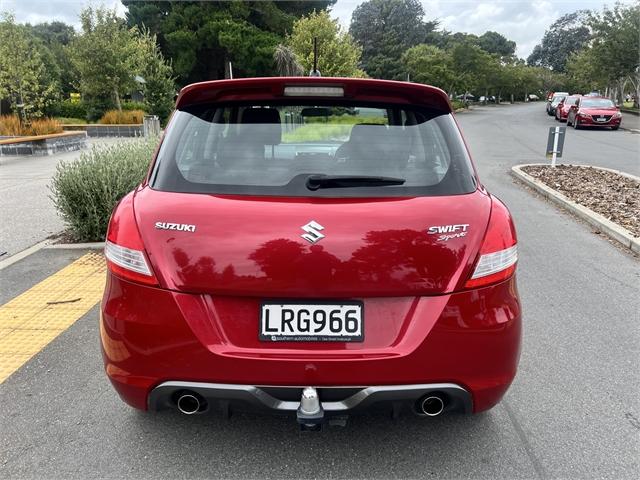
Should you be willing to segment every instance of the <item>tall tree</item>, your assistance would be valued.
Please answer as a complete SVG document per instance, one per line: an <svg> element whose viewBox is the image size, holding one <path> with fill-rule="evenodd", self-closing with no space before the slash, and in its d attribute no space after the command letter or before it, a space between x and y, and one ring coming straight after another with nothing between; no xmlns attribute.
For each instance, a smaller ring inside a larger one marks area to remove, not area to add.
<svg viewBox="0 0 640 480"><path fill-rule="evenodd" d="M619 102L623 102L624 85L625 81L632 81L636 95L636 105L640 87L640 57L638 53L640 49L640 3L630 5L616 4L613 9L605 8L599 13L594 13L589 16L588 22L593 31L593 39L590 56L601 74L607 78L609 84L616 84L614 89L617 93Z"/></svg>
<svg viewBox="0 0 640 480"><path fill-rule="evenodd" d="M146 106L146 110L149 114L158 115L162 122L166 121L173 107L176 90L171 65L164 58L157 43L156 35L151 34L148 30L144 30L140 36L139 40L141 59L141 64L138 70L144 79L143 87L144 101Z"/></svg>
<svg viewBox="0 0 640 480"><path fill-rule="evenodd" d="M314 53L313 42L317 39L318 61L318 69L323 76L364 77L364 72L358 68L362 50L348 33L342 29L337 20L332 20L327 11L318 11L295 21L291 35L287 37L287 44L296 55L305 72L310 72L313 67L313 57Z"/></svg>
<svg viewBox="0 0 640 480"><path fill-rule="evenodd" d="M41 43L33 36L28 28L22 25L17 25L13 16L9 14L3 14L0 24L0 98L8 97L13 111L20 113L23 119L41 116L47 106L57 97L58 87L53 78L49 75L43 57L47 52L43 50Z"/></svg>
<svg viewBox="0 0 640 480"><path fill-rule="evenodd" d="M67 49L73 64L80 76L79 87L86 101L96 105L96 111L90 116L95 116L112 102L117 108L121 110L121 97L135 87L134 77L138 72L140 61L140 53L136 30L128 28L124 20L117 16L115 10L88 7L79 14L83 33L73 40Z"/></svg>
<svg viewBox="0 0 640 480"><path fill-rule="evenodd" d="M231 2L166 2L161 1L143 2L124 0L124 4L128 7L127 20L130 26L146 27L157 36L162 53L171 60L180 84L223 78L229 75L229 62L233 63L234 76L273 76L273 55L278 44L282 43L287 33L292 31L294 20L315 10L322 10L333 4L335 0L294 1L280 2L271 1Z"/></svg>
<svg viewBox="0 0 640 480"><path fill-rule="evenodd" d="M457 77L453 69L453 59L449 53L433 45L421 44L407 50L402 56L403 72L407 74L411 81L435 86L452 93Z"/></svg>
<svg viewBox="0 0 640 480"><path fill-rule="evenodd" d="M437 25L436 21L423 22L423 18L425 13L419 0L369 0L357 6L353 13L349 30L353 38L363 47L362 64L365 71L371 76L377 78L394 79L402 77L401 56L409 48L425 42L427 35L435 29Z"/></svg>
<svg viewBox="0 0 640 480"><path fill-rule="evenodd" d="M65 46L69 45L75 34L73 27L62 22L56 21L49 23L43 23L32 25L27 24L26 26L31 32L41 43L44 47L41 51L46 52L43 57L48 73L60 87L63 95L66 96L74 90L73 82L77 75L65 50Z"/></svg>
<svg viewBox="0 0 640 480"><path fill-rule="evenodd" d="M485 51L491 54L496 54L503 58L512 57L515 53L516 47L516 43L507 39L505 36L493 31L487 31L478 38L478 45Z"/></svg>
<svg viewBox="0 0 640 480"><path fill-rule="evenodd" d="M582 49L590 39L591 35L587 22L589 12L585 9L564 15L554 22L545 33L540 44L535 46L533 51L527 59L528 64L534 66L541 66L551 68L557 72L564 72L566 69L566 64L570 55Z"/></svg>

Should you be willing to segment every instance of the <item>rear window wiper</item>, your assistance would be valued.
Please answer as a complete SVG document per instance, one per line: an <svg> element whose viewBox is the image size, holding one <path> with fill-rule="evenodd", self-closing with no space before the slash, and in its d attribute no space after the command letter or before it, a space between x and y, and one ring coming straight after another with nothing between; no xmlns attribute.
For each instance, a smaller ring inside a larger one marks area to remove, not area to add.
<svg viewBox="0 0 640 480"><path fill-rule="evenodd" d="M310 175L306 181L307 188L314 191L323 188L344 188L357 187L380 186L400 185L404 184L406 180L401 178L378 176L336 175Z"/></svg>

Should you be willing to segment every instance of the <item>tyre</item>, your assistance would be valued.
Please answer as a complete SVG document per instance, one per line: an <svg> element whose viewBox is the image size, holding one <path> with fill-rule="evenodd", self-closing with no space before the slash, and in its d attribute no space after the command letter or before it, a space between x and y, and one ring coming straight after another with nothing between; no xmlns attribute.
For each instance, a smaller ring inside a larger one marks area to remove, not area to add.
<svg viewBox="0 0 640 480"><path fill-rule="evenodd" d="M611 127L614 131L619 129L620 126L618 124L617 126Z"/></svg>

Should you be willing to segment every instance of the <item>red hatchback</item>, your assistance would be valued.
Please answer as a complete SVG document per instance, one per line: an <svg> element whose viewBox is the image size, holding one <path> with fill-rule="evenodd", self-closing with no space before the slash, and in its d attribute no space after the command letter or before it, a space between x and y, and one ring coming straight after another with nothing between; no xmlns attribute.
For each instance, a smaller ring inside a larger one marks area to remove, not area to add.
<svg viewBox="0 0 640 480"><path fill-rule="evenodd" d="M575 105L577 101L580 97L580 95L572 95L570 96L564 97L558 105L555 110L555 116L556 120L561 121L566 121L571 106Z"/></svg>
<svg viewBox="0 0 640 480"><path fill-rule="evenodd" d="M316 428L328 419L375 407L388 408L395 414L406 408L423 417L447 412L482 412L499 402L516 374L521 342L521 311L515 276L517 253L515 228L507 208L481 185L453 116L446 93L434 87L402 82L333 78L268 78L213 81L184 87L146 180L115 207L109 226L105 251L109 269L101 311L101 338L107 375L124 401L142 410L174 408L186 414L243 409L292 414L304 428Z"/></svg>
<svg viewBox="0 0 640 480"><path fill-rule="evenodd" d="M579 97L573 106L571 106L567 117L567 126L573 125L575 129L586 127L609 127L613 130L619 129L622 119L622 115L619 109L612 100L602 97L583 96L585 97Z"/></svg>

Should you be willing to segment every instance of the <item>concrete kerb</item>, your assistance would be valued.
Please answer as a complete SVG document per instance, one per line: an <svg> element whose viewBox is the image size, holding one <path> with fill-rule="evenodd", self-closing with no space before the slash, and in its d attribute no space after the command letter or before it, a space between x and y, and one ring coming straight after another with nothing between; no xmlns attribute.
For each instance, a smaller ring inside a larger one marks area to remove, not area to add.
<svg viewBox="0 0 640 480"><path fill-rule="evenodd" d="M71 244L52 244L50 239L47 239L19 252L12 255L10 257L0 261L0 271L43 249L68 250L104 250L104 242L79 243Z"/></svg>
<svg viewBox="0 0 640 480"><path fill-rule="evenodd" d="M636 237L628 230L612 222L603 216L571 200L564 195L531 176L522 170L523 167L532 166L548 166L548 164L523 164L512 167L511 174L518 180L527 185L546 198L570 212L591 225L597 228L610 238L618 242L636 254L640 254L640 238ZM601 167L591 167L612 172L637 181L640 181L639 177L612 169Z"/></svg>

